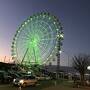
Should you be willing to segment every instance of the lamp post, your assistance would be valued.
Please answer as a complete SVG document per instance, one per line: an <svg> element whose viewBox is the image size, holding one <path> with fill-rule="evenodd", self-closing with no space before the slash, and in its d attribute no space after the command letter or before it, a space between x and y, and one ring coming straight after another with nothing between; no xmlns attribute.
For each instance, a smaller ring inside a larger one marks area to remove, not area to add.
<svg viewBox="0 0 90 90"><path fill-rule="evenodd" d="M87 70L89 70L89 82L90 80L90 65L89 67L88 65Z"/></svg>

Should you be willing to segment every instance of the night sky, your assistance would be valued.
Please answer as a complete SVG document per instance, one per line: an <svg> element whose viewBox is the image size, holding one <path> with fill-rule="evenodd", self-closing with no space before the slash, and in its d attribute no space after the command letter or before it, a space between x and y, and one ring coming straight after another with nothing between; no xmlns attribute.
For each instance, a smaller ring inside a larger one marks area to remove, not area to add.
<svg viewBox="0 0 90 90"><path fill-rule="evenodd" d="M35 13L43 11L47 11L57 16L62 24L63 24L64 30L64 37L62 53L62 58L64 58L65 59L61 61L61 64L66 65L67 65L67 62L65 58L70 57L71 59L71 56L76 55L80 53L90 54L90 0L0 0L0 57L4 57L6 55L7 57L11 56L11 46L12 40L16 31L21 23L25 20L26 20L28 16L33 15L33 13Z"/></svg>

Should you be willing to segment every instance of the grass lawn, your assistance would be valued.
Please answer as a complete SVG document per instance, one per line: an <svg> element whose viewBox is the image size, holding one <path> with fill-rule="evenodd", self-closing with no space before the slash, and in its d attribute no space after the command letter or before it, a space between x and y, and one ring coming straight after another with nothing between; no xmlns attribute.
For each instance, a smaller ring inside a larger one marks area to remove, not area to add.
<svg viewBox="0 0 90 90"><path fill-rule="evenodd" d="M43 89L41 90L90 90L90 88L78 88L68 87L60 85L56 86L55 86Z"/></svg>
<svg viewBox="0 0 90 90"><path fill-rule="evenodd" d="M48 87L46 87L43 89L40 90L90 90L90 87L83 87L77 88L73 88L73 82L72 81L64 80L58 80L56 84L54 83L52 83L52 85ZM53 80L52 82L54 82Z"/></svg>
<svg viewBox="0 0 90 90"><path fill-rule="evenodd" d="M43 81L40 82L40 86L39 87L38 85L36 90L90 90L90 87L83 87L77 88L73 88L73 81L63 80L62 79L55 81L56 80Z"/></svg>

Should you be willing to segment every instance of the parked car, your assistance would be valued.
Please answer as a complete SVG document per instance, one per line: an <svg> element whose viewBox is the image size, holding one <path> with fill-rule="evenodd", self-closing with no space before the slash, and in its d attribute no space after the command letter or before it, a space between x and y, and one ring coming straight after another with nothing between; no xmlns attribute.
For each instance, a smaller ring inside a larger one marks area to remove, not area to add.
<svg viewBox="0 0 90 90"><path fill-rule="evenodd" d="M45 77L43 76L36 76L36 79L39 80L45 80Z"/></svg>
<svg viewBox="0 0 90 90"><path fill-rule="evenodd" d="M35 76L22 76L24 77L14 79L13 81L13 85L22 86L22 87L31 86L29 85L35 86L37 83L37 78L36 80Z"/></svg>
<svg viewBox="0 0 90 90"><path fill-rule="evenodd" d="M9 75L8 74L8 73L4 71L0 71L0 83L10 83L12 79L13 78Z"/></svg>
<svg viewBox="0 0 90 90"><path fill-rule="evenodd" d="M48 76L36 76L37 80L49 80L52 79Z"/></svg>

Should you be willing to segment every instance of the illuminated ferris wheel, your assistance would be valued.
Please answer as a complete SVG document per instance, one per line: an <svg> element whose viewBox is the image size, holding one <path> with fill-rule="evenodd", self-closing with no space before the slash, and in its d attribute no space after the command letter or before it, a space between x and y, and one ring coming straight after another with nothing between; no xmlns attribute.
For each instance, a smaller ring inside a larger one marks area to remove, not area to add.
<svg viewBox="0 0 90 90"><path fill-rule="evenodd" d="M12 59L15 60L16 63L29 64L41 64L39 65L46 63L54 57L55 54L56 56L57 46L57 42L59 35L62 39L63 38L62 33L63 35L61 28L62 28L61 24L58 19L54 16L47 12L40 12L42 13L38 13L27 18L28 19L24 21L16 32L16 34L14 36L11 48L13 49L11 51L12 55Z"/></svg>

